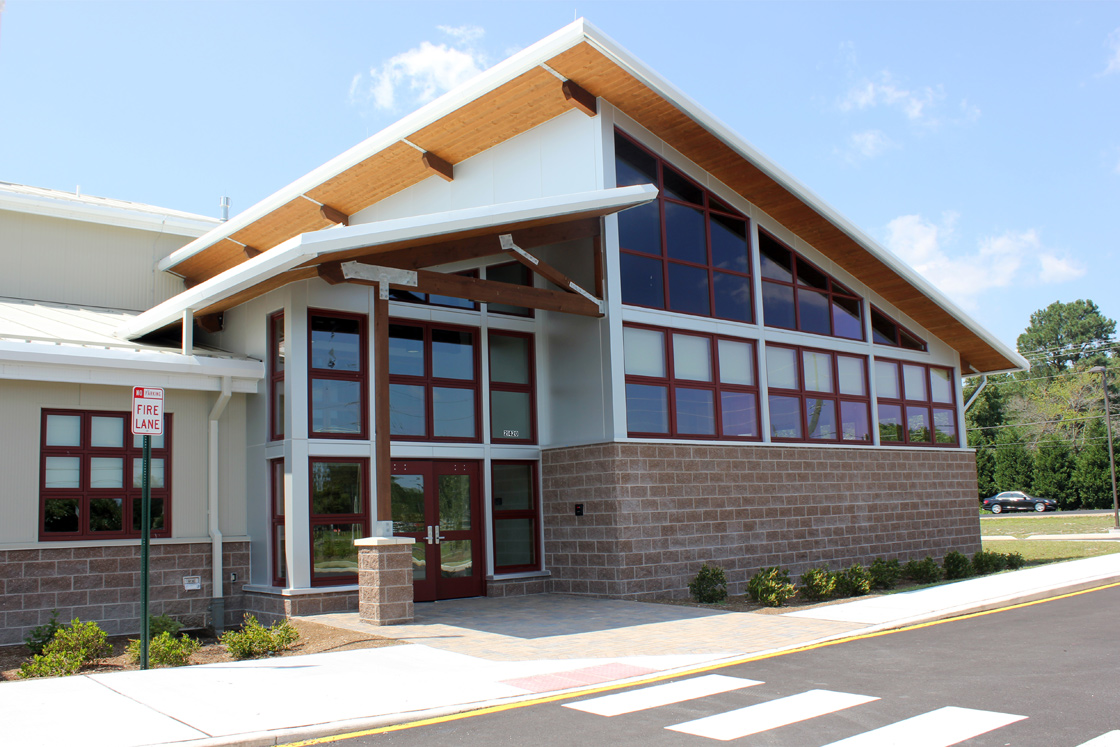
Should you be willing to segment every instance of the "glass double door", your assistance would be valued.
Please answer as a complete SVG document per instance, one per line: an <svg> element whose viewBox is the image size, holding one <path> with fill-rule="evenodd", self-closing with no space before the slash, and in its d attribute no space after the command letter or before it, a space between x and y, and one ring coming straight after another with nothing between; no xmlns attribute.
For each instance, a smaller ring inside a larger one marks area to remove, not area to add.
<svg viewBox="0 0 1120 747"><path fill-rule="evenodd" d="M394 460L392 464L391 489L392 518L395 536L415 538L412 563L415 602L478 596L484 593L484 575L480 472L479 463L474 461Z"/></svg>

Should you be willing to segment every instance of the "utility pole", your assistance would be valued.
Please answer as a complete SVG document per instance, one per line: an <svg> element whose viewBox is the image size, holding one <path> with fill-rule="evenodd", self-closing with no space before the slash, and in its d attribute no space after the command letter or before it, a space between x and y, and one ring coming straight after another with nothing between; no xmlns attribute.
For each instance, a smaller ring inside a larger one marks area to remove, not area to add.
<svg viewBox="0 0 1120 747"><path fill-rule="evenodd" d="M1105 366L1097 366L1089 370L1093 373L1100 373L1104 392L1106 432L1108 444L1114 511L1114 526L1109 532L1120 533L1120 503L1118 503L1116 474L1114 453L1111 428L1110 403Z"/></svg>

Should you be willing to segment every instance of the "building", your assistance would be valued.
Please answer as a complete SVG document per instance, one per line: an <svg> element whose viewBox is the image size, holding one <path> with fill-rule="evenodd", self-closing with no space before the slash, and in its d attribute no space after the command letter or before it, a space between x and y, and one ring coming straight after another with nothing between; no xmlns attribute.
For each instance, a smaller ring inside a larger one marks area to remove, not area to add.
<svg viewBox="0 0 1120 747"><path fill-rule="evenodd" d="M161 543L198 542L165 562L199 575L227 614L249 610L268 617L357 607L356 537L412 536L415 600L554 591L635 598L680 595L703 561L723 565L735 594L759 566L840 566L884 556L904 559L979 549L974 457L964 443L960 377L1023 368L1027 365L917 275L597 29L579 20L419 110L239 215L160 255L151 304L120 319L114 337L137 358L148 344L201 378L193 391L177 379L168 385L172 440L163 453L172 476ZM21 458L4 466L21 477L4 507L12 552L67 552L70 563L135 546L135 539L100 541L80 518L51 529L58 500L76 500L92 519L102 495L93 486L71 499L55 478L78 462L56 462L51 428L79 427L93 439L94 422L128 406L126 381L97 400L0 388L0 407L22 408L14 430L40 434L38 451L24 434ZM56 597L9 604L7 631L48 613ZM82 440L81 469L100 469L101 452Z"/></svg>

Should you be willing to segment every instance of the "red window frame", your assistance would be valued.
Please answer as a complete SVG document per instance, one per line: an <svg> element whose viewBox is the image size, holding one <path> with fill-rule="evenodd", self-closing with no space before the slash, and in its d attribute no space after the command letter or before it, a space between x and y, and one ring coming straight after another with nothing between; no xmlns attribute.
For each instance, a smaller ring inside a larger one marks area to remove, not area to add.
<svg viewBox="0 0 1120 747"><path fill-rule="evenodd" d="M530 432L527 438L499 438L494 436L492 423L489 430L491 443L530 444L535 444L537 440L536 393L535 388L535 358L534 335L530 334L503 330L488 330L488 342L495 336L501 336L519 338L527 340L528 370L529 384L521 384L493 381L493 367L490 367L490 376L488 396L491 400L491 421L493 417L493 405L492 396L495 391L523 393L528 394L530 405Z"/></svg>
<svg viewBox="0 0 1120 747"><path fill-rule="evenodd" d="M481 402L480 398L481 380L481 332L480 328L435 323L403 318L390 318L390 326L403 326L423 329L424 375L414 375L394 374L390 369L389 380L390 386L395 384L424 387L424 435L391 434L391 441L427 441L473 443L481 442ZM432 366L432 333L436 330L472 334L474 341L473 347L472 380L434 377ZM474 413L474 435L467 437L435 436L434 407L434 388L453 388L473 391Z"/></svg>
<svg viewBox="0 0 1120 747"><path fill-rule="evenodd" d="M269 478L271 526L270 547L272 584L277 587L287 587L286 555L278 538L284 535L286 521L284 481L285 473L285 462L283 458L268 460Z"/></svg>
<svg viewBox="0 0 1120 747"><path fill-rule="evenodd" d="M957 398L955 370L948 367L894 359L876 358L876 362L895 366L896 387L900 397L881 397L877 391L876 423L881 423L880 413L883 406L899 408L902 440L883 438L886 433L879 425L880 443L913 446L936 447L955 447L960 445L960 435L956 404ZM950 402L933 401L932 369L946 371L950 389L949 396ZM925 397L917 397L915 393L907 391L904 366L921 369L924 373ZM953 440L938 441L938 434L943 432L937 430L935 418L937 412L952 413ZM911 439L910 419L912 414L923 415L928 423L929 440Z"/></svg>
<svg viewBox="0 0 1120 747"><path fill-rule="evenodd" d="M799 399L799 407L801 436L795 438L775 436L772 411L770 425L772 442L830 443L848 445L869 445L873 443L871 434L874 427L871 410L870 383L870 366L868 357L839 351L772 343L766 343L768 357L771 350L778 349L794 350L795 354L798 389L775 386L767 377L768 401L768 410L771 406L770 399L776 396ZM808 399L833 401L837 438L810 438L808 410L806 403ZM830 374L833 385L833 392L824 392L807 389L804 368L804 356L805 352L830 356ZM840 393L839 357L862 360L864 379L863 384L864 396ZM862 405L865 409L865 415L869 436L864 440L844 438L842 407L844 402Z"/></svg>
<svg viewBox="0 0 1120 747"><path fill-rule="evenodd" d="M39 537L40 541L53 541L140 538L141 530L133 529L134 509L144 493L141 487L134 487L134 461L143 458L143 447L135 445L136 437L131 433L129 413L123 412L56 409L42 409L41 414L40 443ZM151 458L164 460L164 488L150 488L151 499L163 501L163 527L149 532L152 538L163 538L172 536L172 447L173 417L171 413L164 413L164 447L151 449ZM122 499L122 530L91 532L89 525L91 499ZM47 532L46 527L46 510L48 500L77 500L79 528L77 532ZM75 488L46 488L46 466L48 457L77 457L79 461L79 486ZM80 416L80 446L47 446L47 420L49 415ZM118 458L123 460L122 488L95 488L90 485L91 463L92 458ZM123 432L122 447L91 447L92 421L94 417L120 419Z"/></svg>
<svg viewBox="0 0 1120 747"><path fill-rule="evenodd" d="M493 495L494 477L494 467L502 465L525 465L530 466L532 486L532 506L526 509L502 510L492 503L492 519L491 532L496 541L491 542L494 555L494 573L500 574L539 571L542 565L540 534L540 517L539 470L538 463L534 461L510 460L493 460L491 464L491 491ZM497 563L497 551L496 542L498 520L527 519L531 521L534 563L500 567Z"/></svg>
<svg viewBox="0 0 1120 747"><path fill-rule="evenodd" d="M792 280L787 281L766 277L764 271L761 279L763 286L763 313L765 326L780 329L788 329L846 340L861 341L865 340L864 318L864 304L862 298L837 281L830 275L802 256L772 234L759 228L759 247L760 261L764 256L764 242L771 242L790 254ZM771 318L765 318L766 297L765 290L768 284L792 289L794 320L794 326L788 327L774 323ZM828 301L829 333L824 333L802 328L800 295L803 291L824 295ZM834 313L837 298L856 302L859 310L859 337L853 337L837 334ZM826 279L826 288L821 288L799 281L799 271L802 266L806 266Z"/></svg>
<svg viewBox="0 0 1120 747"><path fill-rule="evenodd" d="M371 486L369 480L369 458L327 457L311 457L308 461L309 489L308 495L310 566L312 586L332 586L356 584L358 580L358 573L323 578L316 575L314 555L315 551L315 527L334 524L361 524L363 536L368 536L370 531L369 519ZM314 465L319 463L330 464L355 464L359 465L362 510L358 513L342 514L314 514L315 474Z"/></svg>
<svg viewBox="0 0 1120 747"><path fill-rule="evenodd" d="M368 375L368 319L365 315L320 309L308 309L307 350L308 382L307 387L308 425L309 437L315 439L365 440L369 438ZM316 317L340 319L357 321L359 325L359 371L339 371L315 367L312 351L313 329L313 321ZM359 413L360 431L356 433L342 433L318 432L314 430L314 380L333 380L359 383Z"/></svg>
<svg viewBox="0 0 1120 747"><path fill-rule="evenodd" d="M633 323L624 323L624 328L642 329L662 333L664 341L663 352L666 377L657 377L625 373L625 383L666 388L668 433L628 431L628 436L640 438L678 438L707 440L761 441L761 402L759 393L758 344L755 340ZM676 388L712 391L713 395L714 435L680 432L677 416ZM674 359L674 335L703 338L709 341L711 381L701 381L676 378ZM755 436L724 435L721 394L725 392L752 394L755 400ZM750 345L754 384L749 385L720 382L719 356L719 340Z"/></svg>
<svg viewBox="0 0 1120 747"><path fill-rule="evenodd" d="M272 313L268 318L269 409L269 432L271 442L285 439L286 426L284 408L278 404L278 395L282 395L284 390L286 357L284 323L284 311ZM283 348L285 354L280 354Z"/></svg>
<svg viewBox="0 0 1120 747"><path fill-rule="evenodd" d="M912 332L876 307L871 305L872 341L876 344L924 352L928 352L928 345L926 341ZM879 328L884 325L890 325L892 329L891 339L886 339L887 335Z"/></svg>
<svg viewBox="0 0 1120 747"><path fill-rule="evenodd" d="M662 306L650 306L624 301L626 305L663 309L678 313L725 319L742 323L754 323L757 318L752 277L753 246L751 240L750 219L733 209L705 188L625 133L615 129L616 141L623 139L656 161L658 197L654 200L658 207L660 240L660 255L651 254L624 246L620 235L620 252L625 255L648 259L660 260L662 279ZM679 205L695 209L703 214L705 241L705 264L670 257L667 244L666 204ZM744 221L747 253L747 272L716 266L713 261L710 222L713 215ZM672 309L670 291L670 268L675 265L706 271L708 286L708 314ZM716 274L732 276L743 279L749 295L747 300L748 320L716 314ZM701 193L701 204L669 197L664 185L666 169Z"/></svg>

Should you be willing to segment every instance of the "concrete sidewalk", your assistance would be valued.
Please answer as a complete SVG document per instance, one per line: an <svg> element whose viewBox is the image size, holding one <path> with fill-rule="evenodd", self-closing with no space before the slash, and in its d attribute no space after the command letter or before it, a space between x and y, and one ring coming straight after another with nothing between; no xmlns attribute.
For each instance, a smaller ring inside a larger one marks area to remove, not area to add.
<svg viewBox="0 0 1120 747"><path fill-rule="evenodd" d="M723 613L687 607L554 595L499 599L486 598L417 606L418 618L414 625L361 629L407 641L413 645L296 657L137 672L123 672L0 684L0 718L6 743L22 745L70 745L122 747L176 743L190 747L217 745L269 745L394 723L600 685L630 681L704 665L1028 601L1120 581L1120 553L967 580L923 590L854 601L783 614ZM361 626L354 615L315 616L315 621L344 627Z"/></svg>

